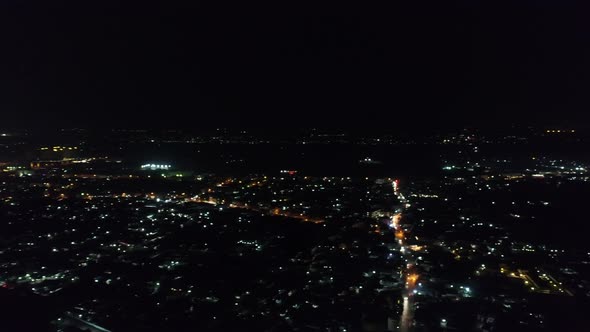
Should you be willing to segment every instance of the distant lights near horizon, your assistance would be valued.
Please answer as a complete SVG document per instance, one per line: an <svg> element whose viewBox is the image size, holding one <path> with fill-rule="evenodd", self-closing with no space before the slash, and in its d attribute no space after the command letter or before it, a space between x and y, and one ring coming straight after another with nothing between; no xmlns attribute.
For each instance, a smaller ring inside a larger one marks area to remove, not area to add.
<svg viewBox="0 0 590 332"><path fill-rule="evenodd" d="M564 129L548 129L544 132L549 133L575 133L575 130L571 129L570 130Z"/></svg>
<svg viewBox="0 0 590 332"><path fill-rule="evenodd" d="M141 169L158 170L169 170L171 167L171 165L167 164L143 164L145 165L141 165Z"/></svg>

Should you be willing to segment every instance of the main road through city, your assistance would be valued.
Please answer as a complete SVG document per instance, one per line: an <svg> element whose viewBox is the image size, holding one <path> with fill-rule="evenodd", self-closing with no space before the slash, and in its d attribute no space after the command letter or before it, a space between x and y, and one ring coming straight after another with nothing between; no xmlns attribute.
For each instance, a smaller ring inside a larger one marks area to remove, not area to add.
<svg viewBox="0 0 590 332"><path fill-rule="evenodd" d="M406 280L403 295L403 308L400 320L400 331L407 332L412 330L414 312L413 311L413 304L412 300L417 281L419 276L414 272L414 261L410 251L406 244L404 232L400 224L402 216L401 210L391 217L391 221L390 226L394 233L394 234L400 245L400 252L403 256L405 260L405 268L403 274ZM407 207L408 202L398 189L398 184L397 180L393 182L393 189L403 208Z"/></svg>

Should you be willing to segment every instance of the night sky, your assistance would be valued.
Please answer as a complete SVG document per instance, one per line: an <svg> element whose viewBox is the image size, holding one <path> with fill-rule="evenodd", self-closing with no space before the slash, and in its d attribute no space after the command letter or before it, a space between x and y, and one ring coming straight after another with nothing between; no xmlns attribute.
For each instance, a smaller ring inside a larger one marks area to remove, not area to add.
<svg viewBox="0 0 590 332"><path fill-rule="evenodd" d="M590 22L587 9L568 1L425 1L394 5L386 8L304 8L249 6L222 8L167 3L164 7L140 4L120 6L56 5L41 7L22 5L13 0L0 4L0 106L3 126L160 127L206 127L229 126L260 127L380 127L495 126L509 123L554 124L582 124L588 122L590 79Z"/></svg>

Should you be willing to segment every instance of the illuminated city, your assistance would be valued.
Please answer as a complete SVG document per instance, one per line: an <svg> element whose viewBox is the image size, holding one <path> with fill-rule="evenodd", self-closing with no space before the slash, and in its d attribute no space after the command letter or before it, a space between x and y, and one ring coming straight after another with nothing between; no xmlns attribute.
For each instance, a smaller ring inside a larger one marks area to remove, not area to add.
<svg viewBox="0 0 590 332"><path fill-rule="evenodd" d="M31 141L33 134L14 130L6 141L1 173L0 210L4 221L0 292L17 303L38 303L33 312L36 331L136 331L180 330L194 324L212 331L227 331L242 327L248 330L405 331L469 330L486 331L518 329L536 331L583 324L584 301L590 296L590 276L585 268L590 262L590 249L575 223L584 222L583 206L577 203L590 189L589 160L585 157L562 159L530 151L524 158L518 151L528 144L496 151L504 138L471 133L467 144L452 136L422 138L444 153L436 163L415 173L416 161L400 161L396 151L407 143L383 139L377 144L366 145L367 137L350 139L346 144L363 147L361 154L379 155L380 163L359 164L356 156L350 154L348 163L327 158L321 166L300 157L334 142L312 143L318 132L296 134L280 148L257 143L261 138L231 136L235 143L218 143L226 137L190 134L181 142L164 143L166 138L147 137L138 142L132 132L102 146L71 142L74 148L46 148ZM299 157L277 166L256 160L283 147ZM169 163L149 162L151 155L183 147L193 154L168 154ZM541 130L526 140L551 142L556 139ZM572 314L567 323L560 320L565 310ZM41 139L61 140L60 135ZM238 162L240 172L232 171Z"/></svg>

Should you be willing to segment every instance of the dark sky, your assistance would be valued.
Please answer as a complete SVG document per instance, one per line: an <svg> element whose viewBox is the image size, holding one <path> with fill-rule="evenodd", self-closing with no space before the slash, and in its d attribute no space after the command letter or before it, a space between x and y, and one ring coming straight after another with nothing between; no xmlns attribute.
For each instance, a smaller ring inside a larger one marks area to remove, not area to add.
<svg viewBox="0 0 590 332"><path fill-rule="evenodd" d="M161 6L136 4L122 6L56 5L37 7L12 0L0 4L0 108L4 126L158 127L277 126L383 127L490 126L509 123L588 123L590 80L590 22L587 9L568 0L504 1L403 1L386 8L305 8L250 6L215 8L194 4L189 6L167 2Z"/></svg>

